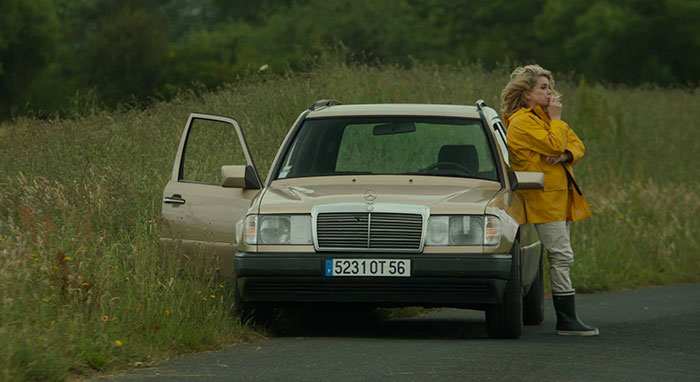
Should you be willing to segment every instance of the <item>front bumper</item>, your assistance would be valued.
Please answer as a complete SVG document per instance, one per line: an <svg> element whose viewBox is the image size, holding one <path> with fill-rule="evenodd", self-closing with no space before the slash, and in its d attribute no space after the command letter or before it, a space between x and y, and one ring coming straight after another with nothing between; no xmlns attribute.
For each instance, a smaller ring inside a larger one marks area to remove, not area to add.
<svg viewBox="0 0 700 382"><path fill-rule="evenodd" d="M381 306L404 306L411 305L434 306L477 307L501 301L511 267L511 254L444 254L360 253L239 253L234 257L234 268L239 290L244 301L281 303L294 302L342 302L365 303ZM329 277L324 274L325 260L334 258L411 259L411 277Z"/></svg>

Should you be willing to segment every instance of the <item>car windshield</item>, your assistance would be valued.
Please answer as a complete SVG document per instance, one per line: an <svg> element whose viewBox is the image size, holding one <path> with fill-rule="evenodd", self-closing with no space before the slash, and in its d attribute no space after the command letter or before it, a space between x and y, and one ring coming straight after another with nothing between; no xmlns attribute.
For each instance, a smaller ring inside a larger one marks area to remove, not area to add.
<svg viewBox="0 0 700 382"><path fill-rule="evenodd" d="M412 117L348 117L342 118L308 119L302 125L285 156L275 178L279 179L300 177L365 174L414 175L464 177L498 180L492 151L480 120L460 118Z"/></svg>

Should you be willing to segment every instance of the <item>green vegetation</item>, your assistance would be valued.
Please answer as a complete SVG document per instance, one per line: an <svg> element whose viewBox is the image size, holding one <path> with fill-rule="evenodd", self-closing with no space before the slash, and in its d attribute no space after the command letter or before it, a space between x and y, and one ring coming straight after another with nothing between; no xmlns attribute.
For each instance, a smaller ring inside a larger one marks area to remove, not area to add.
<svg viewBox="0 0 700 382"><path fill-rule="evenodd" d="M211 269L200 269L197 276L181 277L177 264L178 254L160 255L158 250L161 192L169 176L181 131L191 110L236 117L245 130L263 178L281 141L298 114L319 98L336 98L348 103L406 102L470 104L482 97L489 105L498 105L498 97L511 68L488 71L472 65L451 67L415 63L412 67L347 65L341 59L319 58L311 72L296 74L255 76L213 92L180 92L169 102L159 102L144 110L123 108L113 112L90 108L83 117L43 120L24 118L0 125L0 349L0 380L63 380L69 376L102 371L255 338L255 334L229 316L233 300L230 286L213 278ZM696 112L700 107L697 90L672 90L653 87L634 88L593 85L559 78L558 88L564 95L564 116L587 145L587 156L577 167L577 174L595 211L595 217L573 225L573 242L577 257L573 276L576 289L586 292L669 283L700 281L698 169L695 163L687 160L688 146L700 139Z"/></svg>
<svg viewBox="0 0 700 382"><path fill-rule="evenodd" d="M482 63L489 70L501 63L536 62L550 69L608 83L637 84L649 83L695 87L700 81L700 3L696 0L501 0L479 1L432 0L273 0L0 0L0 120L22 115L63 116L83 113L95 104L110 107L125 103L142 105L176 96L178 88L213 88L254 75L264 66L266 73L282 74L289 68L306 70L316 64L306 57L332 49L343 50L346 62L398 64L409 69L414 61L442 64Z"/></svg>

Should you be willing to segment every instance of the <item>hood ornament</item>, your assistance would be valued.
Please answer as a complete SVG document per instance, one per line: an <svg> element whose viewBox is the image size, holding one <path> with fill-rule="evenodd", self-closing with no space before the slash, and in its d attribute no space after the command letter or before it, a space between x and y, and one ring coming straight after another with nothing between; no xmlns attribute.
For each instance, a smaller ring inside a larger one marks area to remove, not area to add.
<svg viewBox="0 0 700 382"><path fill-rule="evenodd" d="M376 191L372 190L373 189L369 189L365 192L364 196L365 200L370 201L374 201L377 197Z"/></svg>

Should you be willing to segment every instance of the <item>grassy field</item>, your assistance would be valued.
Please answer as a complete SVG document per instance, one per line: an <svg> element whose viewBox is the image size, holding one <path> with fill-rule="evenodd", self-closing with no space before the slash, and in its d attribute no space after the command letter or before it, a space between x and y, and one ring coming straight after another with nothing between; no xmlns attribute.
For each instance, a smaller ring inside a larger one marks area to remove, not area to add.
<svg viewBox="0 0 700 382"><path fill-rule="evenodd" d="M23 118L0 126L0 349L0 380L57 380L151 361L255 338L257 334L229 317L233 301L229 285L213 277L211 270L201 269L198 276L180 278L176 254L160 255L158 249L160 207L163 187L169 177L179 137L189 112L196 111L232 116L243 125L261 174L265 177L278 146L298 114L319 98L335 98L347 103L401 102L471 104L479 98L494 106L509 74L504 70L488 72L474 66L446 67L417 65L413 68L349 66L329 60L321 60L312 73L256 78L212 92L184 93L169 103L156 103L145 110L92 111L73 119L43 121ZM596 215L573 226L573 244L578 258L572 275L578 292L590 292L659 284L700 281L700 218L699 178L698 164L688 160L700 136L698 90L611 87L561 81L556 85L564 95L564 117L587 144L587 156L575 169Z"/></svg>

